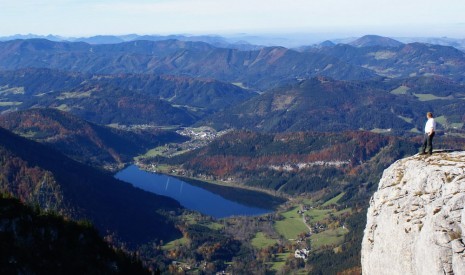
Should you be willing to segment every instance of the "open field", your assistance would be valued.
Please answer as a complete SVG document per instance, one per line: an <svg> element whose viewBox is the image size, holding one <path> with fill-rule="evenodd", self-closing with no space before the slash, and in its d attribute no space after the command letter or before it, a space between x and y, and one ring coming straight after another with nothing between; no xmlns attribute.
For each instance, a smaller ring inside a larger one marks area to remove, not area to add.
<svg viewBox="0 0 465 275"><path fill-rule="evenodd" d="M60 94L57 98L57 99L62 100L74 98L84 98L89 97L91 96L93 91L87 91L85 92L64 92Z"/></svg>
<svg viewBox="0 0 465 275"><path fill-rule="evenodd" d="M285 264L286 260L290 255L290 253L279 253L277 254L276 255L276 261L274 262L270 262L272 265L271 269L275 271L279 271Z"/></svg>
<svg viewBox="0 0 465 275"><path fill-rule="evenodd" d="M181 245L187 244L188 240L187 238L183 237L182 238L174 240L170 242L169 242L162 246L162 249L165 250L170 250L175 248Z"/></svg>
<svg viewBox="0 0 465 275"><path fill-rule="evenodd" d="M0 94L25 94L25 88L23 87L13 87L9 88L8 86L3 86L1 87L0 88Z"/></svg>
<svg viewBox="0 0 465 275"><path fill-rule="evenodd" d="M377 128L373 128L375 129L370 130L371 132L380 134L384 133L388 133L392 130L390 129L385 129Z"/></svg>
<svg viewBox="0 0 465 275"><path fill-rule="evenodd" d="M439 97L432 94L413 94L419 99L417 100L423 101L440 100L449 100L454 98L449 96L447 97Z"/></svg>
<svg viewBox="0 0 465 275"><path fill-rule="evenodd" d="M0 102L0 107L15 106L21 105L23 103L21 102Z"/></svg>
<svg viewBox="0 0 465 275"><path fill-rule="evenodd" d="M285 218L282 220L276 221L275 226L276 231L280 234L286 239L296 239L299 234L306 232L308 232L308 228L304 223L301 215L297 213L299 206L281 214Z"/></svg>
<svg viewBox="0 0 465 275"><path fill-rule="evenodd" d="M312 223L319 222L323 221L333 210L327 209L312 209L306 212L305 211L305 215L310 217Z"/></svg>
<svg viewBox="0 0 465 275"><path fill-rule="evenodd" d="M239 82L234 82L230 83L232 84L239 87L245 89L249 89L243 84L245 83Z"/></svg>
<svg viewBox="0 0 465 275"><path fill-rule="evenodd" d="M190 150L179 150L174 148L170 148L169 145L163 145L165 146L161 146L151 149L148 151L143 155L142 155L138 157L146 158L158 156L174 156L182 154Z"/></svg>
<svg viewBox="0 0 465 275"><path fill-rule="evenodd" d="M332 204L337 204L337 203L345 194L345 192L343 192L333 198L325 202L322 206L328 206Z"/></svg>
<svg viewBox="0 0 465 275"><path fill-rule="evenodd" d="M395 89L390 92L392 94L398 95L407 94L407 93L410 88L409 88L406 86L401 86Z"/></svg>
<svg viewBox="0 0 465 275"><path fill-rule="evenodd" d="M145 153L142 157L147 157L162 156L164 151L167 150L167 146L161 146L151 149Z"/></svg>
<svg viewBox="0 0 465 275"><path fill-rule="evenodd" d="M336 245L342 243L344 239L344 235L348 233L348 230L341 227L340 227L336 229L334 229L326 230L322 232L315 234L311 236L312 246L312 251L317 250L326 245Z"/></svg>
<svg viewBox="0 0 465 275"><path fill-rule="evenodd" d="M442 116L438 116L440 117L436 117L435 120L436 122L442 125L446 128L451 128L460 129L462 128L464 124L459 122L449 122L447 118L448 117Z"/></svg>
<svg viewBox="0 0 465 275"><path fill-rule="evenodd" d="M398 115L397 117L401 118L403 120L408 123L412 123L413 119L411 118L403 117L405 116Z"/></svg>
<svg viewBox="0 0 465 275"><path fill-rule="evenodd" d="M56 107L55 108L61 111L63 111L67 112L71 110L71 109L68 105L64 104L62 104Z"/></svg>
<svg viewBox="0 0 465 275"><path fill-rule="evenodd" d="M348 213L352 211L352 209L350 208L345 208L347 209L343 209L339 211L333 213L335 217L336 216L340 216L346 213Z"/></svg>
<svg viewBox="0 0 465 275"><path fill-rule="evenodd" d="M450 126L451 128L460 129L463 127L464 123L450 123Z"/></svg>
<svg viewBox="0 0 465 275"><path fill-rule="evenodd" d="M447 122L447 118L444 116L438 116L440 117L435 117L435 121L440 124L443 125L445 125Z"/></svg>
<svg viewBox="0 0 465 275"><path fill-rule="evenodd" d="M277 243L277 240L269 238L262 232L257 232L257 233L253 239L252 238L251 243L255 248L260 249L268 247L273 245Z"/></svg>
<svg viewBox="0 0 465 275"><path fill-rule="evenodd" d="M183 217L183 219L186 223L191 224L196 224L204 226L209 228L213 230L219 230L225 227L224 226L224 225L219 222L217 222L214 220L207 220L197 221L196 218L199 218L198 214L184 214Z"/></svg>

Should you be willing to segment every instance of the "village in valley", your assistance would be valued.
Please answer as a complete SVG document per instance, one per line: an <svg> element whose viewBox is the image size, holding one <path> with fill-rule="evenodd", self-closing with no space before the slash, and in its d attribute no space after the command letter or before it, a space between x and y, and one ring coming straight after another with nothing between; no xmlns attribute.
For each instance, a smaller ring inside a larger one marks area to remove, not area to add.
<svg viewBox="0 0 465 275"><path fill-rule="evenodd" d="M270 254L265 260L272 270L278 271L292 259L296 261L302 261L303 267L311 255L320 250L331 248L337 253L341 251L345 236L350 230L345 221L356 210L339 203L346 193L342 192L331 195L325 194L309 197L303 194L296 197L288 197L288 201L279 207L273 214L269 214L263 217L234 217L222 220L209 220L205 223L205 218L187 218L192 222L199 223L219 231L225 231L240 239L245 239L260 253ZM206 146L219 137L231 131L229 130L218 132L208 126L198 128L185 128L177 130L178 134L190 138L185 143L169 144L152 149L136 163L145 170L152 172L184 177L191 176L182 167L156 164L151 162L144 162L143 159L159 156L168 158ZM172 269L185 272L207 268L209 262L185 264L186 260L176 256L179 249L178 245L186 241L182 239L168 244L164 246L169 255L173 255L172 260ZM235 184L232 178L220 179L206 176L197 179L207 181L214 184ZM316 165L331 166L345 166L347 162L315 162L300 169ZM250 223L250 219L256 225L246 233L237 233L240 229L231 229L244 227L243 222ZM291 169L299 169L297 166Z"/></svg>
<svg viewBox="0 0 465 275"><path fill-rule="evenodd" d="M170 143L166 145L155 148L149 151L142 157L144 158L156 156L171 157L194 150L203 147L207 145L211 142L219 137L232 131L232 129L230 130L217 131L210 127L204 126L197 128L186 127L176 131L179 135L190 138L186 142L180 143ZM154 171L155 167L143 167L148 170ZM138 163L139 166L143 166L142 164Z"/></svg>

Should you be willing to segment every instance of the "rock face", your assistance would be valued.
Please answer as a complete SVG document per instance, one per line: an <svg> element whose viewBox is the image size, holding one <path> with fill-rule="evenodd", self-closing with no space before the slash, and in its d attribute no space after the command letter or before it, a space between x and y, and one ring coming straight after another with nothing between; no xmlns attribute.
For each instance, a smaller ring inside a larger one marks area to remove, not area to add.
<svg viewBox="0 0 465 275"><path fill-rule="evenodd" d="M452 152L448 153L438 153L428 157L418 155L399 160L385 170L377 191L371 199L367 215L367 221L362 244L362 266L363 274L465 274L465 247L464 243L465 227L465 152Z"/></svg>

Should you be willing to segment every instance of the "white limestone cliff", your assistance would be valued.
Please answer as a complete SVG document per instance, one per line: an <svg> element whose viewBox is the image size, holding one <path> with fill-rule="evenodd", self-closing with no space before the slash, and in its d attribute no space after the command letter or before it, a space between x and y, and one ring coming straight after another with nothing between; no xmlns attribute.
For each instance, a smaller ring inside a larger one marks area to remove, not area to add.
<svg viewBox="0 0 465 275"><path fill-rule="evenodd" d="M399 160L385 170L379 184L378 190L371 199L367 215L367 221L362 244L362 272L367 275L398 274L465 274L465 209L465 152L451 152L447 153L438 153L431 156L414 156Z"/></svg>

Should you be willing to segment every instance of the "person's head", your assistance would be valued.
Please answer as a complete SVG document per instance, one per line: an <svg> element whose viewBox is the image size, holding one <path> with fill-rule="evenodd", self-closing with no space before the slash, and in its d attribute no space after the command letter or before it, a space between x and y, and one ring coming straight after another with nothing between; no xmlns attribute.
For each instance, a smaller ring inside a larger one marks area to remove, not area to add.
<svg viewBox="0 0 465 275"><path fill-rule="evenodd" d="M433 113L431 112L427 112L426 116L428 117L426 118L433 118Z"/></svg>

